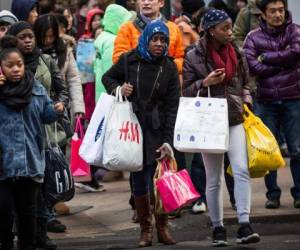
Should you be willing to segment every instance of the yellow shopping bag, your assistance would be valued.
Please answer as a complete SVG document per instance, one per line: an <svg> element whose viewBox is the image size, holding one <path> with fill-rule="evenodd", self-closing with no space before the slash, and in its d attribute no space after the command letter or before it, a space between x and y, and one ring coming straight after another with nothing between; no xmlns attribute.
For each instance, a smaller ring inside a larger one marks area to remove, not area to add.
<svg viewBox="0 0 300 250"><path fill-rule="evenodd" d="M252 171L259 172L277 170L277 169L285 166L285 162L281 154L280 149L276 140L272 133L262 121L261 119L253 114L245 104L244 107L244 121L243 125L245 129L247 144L248 158L250 173Z"/></svg>

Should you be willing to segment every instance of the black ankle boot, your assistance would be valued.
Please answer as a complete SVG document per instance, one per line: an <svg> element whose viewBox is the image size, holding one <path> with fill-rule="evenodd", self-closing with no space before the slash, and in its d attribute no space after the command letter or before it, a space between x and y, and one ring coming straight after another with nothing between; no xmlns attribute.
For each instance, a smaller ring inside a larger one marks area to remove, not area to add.
<svg viewBox="0 0 300 250"><path fill-rule="evenodd" d="M41 248L45 250L53 250L57 249L57 245L47 236L47 221L43 219L38 219L37 221L37 225L36 244L36 248Z"/></svg>

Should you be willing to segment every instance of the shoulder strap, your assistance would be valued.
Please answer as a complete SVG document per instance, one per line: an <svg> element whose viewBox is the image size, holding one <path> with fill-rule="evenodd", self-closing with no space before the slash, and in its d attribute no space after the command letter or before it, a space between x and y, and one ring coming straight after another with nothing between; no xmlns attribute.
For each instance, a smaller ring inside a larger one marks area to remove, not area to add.
<svg viewBox="0 0 300 250"><path fill-rule="evenodd" d="M124 55L124 70L125 82L128 83L129 79L128 64L128 55L126 52Z"/></svg>
<svg viewBox="0 0 300 250"><path fill-rule="evenodd" d="M40 57L45 64L48 68L50 73L51 73L50 68L51 70L50 62L51 61L47 60L47 57L46 59L44 54L41 54Z"/></svg>

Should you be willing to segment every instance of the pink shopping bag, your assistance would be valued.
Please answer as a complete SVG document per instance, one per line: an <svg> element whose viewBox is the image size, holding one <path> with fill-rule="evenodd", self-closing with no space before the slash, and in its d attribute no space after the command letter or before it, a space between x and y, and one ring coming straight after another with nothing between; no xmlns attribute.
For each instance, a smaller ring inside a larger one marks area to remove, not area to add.
<svg viewBox="0 0 300 250"><path fill-rule="evenodd" d="M164 168L162 177L156 181L156 186L161 198L165 212L169 213L189 204L198 199L200 195L196 190L186 169L182 170L178 172L171 171L170 165L170 161L164 160L161 165Z"/></svg>
<svg viewBox="0 0 300 250"><path fill-rule="evenodd" d="M76 118L76 124L74 134L71 141L71 146L70 165L71 171L75 182L86 182L91 180L91 176L90 167L79 155L79 149L82 143L83 137L84 137L84 133L80 118Z"/></svg>

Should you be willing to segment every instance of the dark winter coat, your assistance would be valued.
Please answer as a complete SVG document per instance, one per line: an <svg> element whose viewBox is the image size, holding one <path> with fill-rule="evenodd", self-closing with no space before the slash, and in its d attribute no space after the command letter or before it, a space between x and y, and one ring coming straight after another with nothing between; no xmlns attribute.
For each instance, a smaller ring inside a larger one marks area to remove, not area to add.
<svg viewBox="0 0 300 250"><path fill-rule="evenodd" d="M291 16L288 12L287 14L287 21L284 26L276 29L268 28L265 21L261 20L260 27L249 34L245 42L244 52L248 62L250 72L256 77L257 85L257 96L258 100L273 101L284 99L291 99L300 98L300 30L299 26L293 23ZM263 63L259 62L258 57L263 54Z"/></svg>
<svg viewBox="0 0 300 250"><path fill-rule="evenodd" d="M197 95L198 90L200 90L200 96L208 97L207 88L203 87L202 82L214 69L213 62L208 54L207 45L207 38L203 37L195 47L187 52L184 62L183 69L183 92L184 96L193 97ZM229 121L230 126L239 124L243 122L242 112L243 113L243 96L249 93L248 79L249 81L247 65L244 57L236 47L236 52L238 59L236 74L229 83L210 86L211 94L212 97L222 98L226 97L228 103Z"/></svg>
<svg viewBox="0 0 300 250"><path fill-rule="evenodd" d="M134 87L134 93L130 96L129 101L133 102L133 107L143 131L144 147L144 163L149 165L155 163L156 151L165 141L173 146L173 135L179 101L180 91L180 86L177 68L174 62L168 57L163 58L160 62L151 64L140 58L136 51L136 50L123 54L117 64L113 65L102 77L102 81L108 93L112 93L116 88L125 82L126 60L128 68L128 80Z"/></svg>

